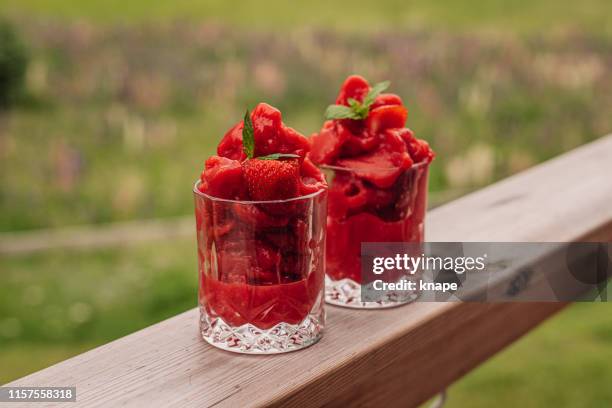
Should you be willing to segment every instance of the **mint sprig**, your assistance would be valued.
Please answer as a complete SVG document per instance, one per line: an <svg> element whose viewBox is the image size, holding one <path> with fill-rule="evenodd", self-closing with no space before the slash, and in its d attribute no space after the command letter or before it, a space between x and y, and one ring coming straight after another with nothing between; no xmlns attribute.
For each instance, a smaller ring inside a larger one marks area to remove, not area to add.
<svg viewBox="0 0 612 408"><path fill-rule="evenodd" d="M248 158L253 158L254 156L255 145L253 124L251 119L249 110L247 108L244 118L243 123L244 123L242 131L242 138L243 150L245 154Z"/></svg>
<svg viewBox="0 0 612 408"><path fill-rule="evenodd" d="M264 156L257 157L257 159L262 160L277 160L285 158L299 158L300 156L296 154L280 153L275 153Z"/></svg>
<svg viewBox="0 0 612 408"><path fill-rule="evenodd" d="M360 119L351 107L343 105L329 105L326 110L325 115L326 119Z"/></svg>
<svg viewBox="0 0 612 408"><path fill-rule="evenodd" d="M346 119L361 120L367 118L371 106L374 102L377 96L378 96L389 87L391 81L384 81L373 85L361 103L352 97L347 100L349 106L333 104L327 107L325 114L325 118L329 120L336 119Z"/></svg>
<svg viewBox="0 0 612 408"><path fill-rule="evenodd" d="M390 86L390 81L387 80L376 84L372 86L370 90L364 99L363 104L364 105L368 106L368 107L372 105L376 98Z"/></svg>
<svg viewBox="0 0 612 408"><path fill-rule="evenodd" d="M243 121L242 138L243 150L248 159L253 159L255 155L255 148L254 129L249 110L247 108ZM300 156L296 154L284 153L273 153L268 155L257 157L257 159L262 160L277 160L287 158L299 158Z"/></svg>

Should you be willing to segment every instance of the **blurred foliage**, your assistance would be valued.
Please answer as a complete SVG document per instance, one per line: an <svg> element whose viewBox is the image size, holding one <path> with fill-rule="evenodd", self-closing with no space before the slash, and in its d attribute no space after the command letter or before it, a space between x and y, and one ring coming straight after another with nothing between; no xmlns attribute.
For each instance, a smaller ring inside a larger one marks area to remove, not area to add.
<svg viewBox="0 0 612 408"><path fill-rule="evenodd" d="M376 81L390 78L392 90L402 96L409 110L408 126L432 144L438 155L431 172L431 194L468 191L512 174L605 134L612 128L608 107L612 105L612 61L608 56L612 40L581 34L526 39L419 31L408 32L344 33L318 29L299 29L282 36L264 31L242 31L214 23L169 23L161 25L107 26L84 22L44 22L20 25L34 52L27 76L28 94L39 103L15 110L0 131L0 229L13 230L190 214L192 210L191 186L219 139L239 118L244 108L265 100L283 110L285 122L308 135L321 127L324 107L333 100L343 78L353 71Z"/></svg>
<svg viewBox="0 0 612 408"><path fill-rule="evenodd" d="M284 32L303 26L330 27L345 31L373 32L379 30L401 30L418 28L428 30L470 32L497 32L501 31L524 34L554 34L569 30L595 33L608 36L612 35L612 6L609 0L583 0L579 2L568 0L444 0L440 1L422 0L381 0L374 2L367 0L313 0L300 2L281 0L242 0L238 3L224 0L195 1L191 0L158 1L142 0L90 0L85 2L74 0L3 0L0 4L0 11L16 15L25 15L51 17L58 19L77 19L93 21L100 23L125 23L151 22L157 24L166 24L169 20L194 21L208 20L221 22L237 27L259 30L263 29Z"/></svg>
<svg viewBox="0 0 612 408"><path fill-rule="evenodd" d="M197 299L197 272L194 243L189 240L181 240L125 248L87 251L55 251L0 259L1 282L0 287L0 384L89 348L111 341L195 306Z"/></svg>
<svg viewBox="0 0 612 408"><path fill-rule="evenodd" d="M196 302L196 281L195 244L191 246L191 241L183 240L117 249L86 251L56 251L12 257L0 260L0 269L3 275L0 291L0 348L6 345L33 342L53 344L64 344L78 342L106 342L195 306Z"/></svg>
<svg viewBox="0 0 612 408"><path fill-rule="evenodd" d="M28 59L28 54L25 46L19 37L13 26L5 20L0 19L0 109L6 108L16 101L21 94L23 88Z"/></svg>

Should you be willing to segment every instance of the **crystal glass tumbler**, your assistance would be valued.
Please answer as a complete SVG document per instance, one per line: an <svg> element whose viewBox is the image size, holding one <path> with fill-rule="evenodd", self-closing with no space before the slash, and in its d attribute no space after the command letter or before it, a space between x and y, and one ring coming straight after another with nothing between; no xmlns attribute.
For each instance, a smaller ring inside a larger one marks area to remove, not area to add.
<svg viewBox="0 0 612 408"><path fill-rule="evenodd" d="M411 293L389 294L390 298L376 302L363 302L361 298L361 285L370 283L364 281L361 268L361 244L368 242L424 242L424 222L427 204L428 173L429 163L421 162L405 170L387 188L381 188L368 181L373 172L379 172L378 177L383 179L388 174L393 174L398 169L368 168L366 177L364 170L325 165L321 167L327 178L329 187L327 226L326 275L326 301L331 304L355 308L374 308L391 307L410 302L418 296L418 292ZM418 279L419 274L403 276L392 276L392 278L412 280Z"/></svg>
<svg viewBox="0 0 612 408"><path fill-rule="evenodd" d="M312 194L285 200L265 201L237 201L215 198L199 192L197 182L194 189L198 249L200 328L203 338L213 346L229 351L252 354L272 354L293 351L312 345L320 338L324 325L324 291L327 191L322 190Z"/></svg>

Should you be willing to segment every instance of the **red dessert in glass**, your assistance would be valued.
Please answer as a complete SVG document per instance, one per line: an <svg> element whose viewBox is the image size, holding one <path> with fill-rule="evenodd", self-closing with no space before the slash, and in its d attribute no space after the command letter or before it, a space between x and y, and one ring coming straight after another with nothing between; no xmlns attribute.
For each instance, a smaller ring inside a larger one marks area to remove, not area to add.
<svg viewBox="0 0 612 408"><path fill-rule="evenodd" d="M422 242L424 238L424 220L426 209L428 168L435 155L426 141L416 138L411 130L405 127L408 112L399 95L382 93L389 83L382 83L371 87L364 78L355 75L348 77L342 86L335 105L329 107L325 115L330 119L324 123L320 132L311 136L312 148L308 157L326 173L329 186L329 195L327 225L326 278L326 300L331 303L351 307L366 308L396 306L398 301L371 303L362 302L360 292L363 281L360 260L362 242ZM415 296L409 296L403 303L410 300Z"/></svg>
<svg viewBox="0 0 612 408"><path fill-rule="evenodd" d="M305 156L310 149L309 140L291 128L284 125L278 110L262 102L242 121L229 130L218 145L217 154L206 161L204 170L194 189L199 265L199 299L202 335L210 344L230 351L265 354L291 351L311 345L320 337L324 322L323 306L325 231L327 188L322 172Z"/></svg>

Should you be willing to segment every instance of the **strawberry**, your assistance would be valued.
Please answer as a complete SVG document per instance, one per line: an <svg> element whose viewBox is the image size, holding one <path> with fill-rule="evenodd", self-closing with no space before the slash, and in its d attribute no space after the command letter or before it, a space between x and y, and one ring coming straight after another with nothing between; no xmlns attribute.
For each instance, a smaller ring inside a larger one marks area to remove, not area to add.
<svg viewBox="0 0 612 408"><path fill-rule="evenodd" d="M300 169L298 160L293 159L289 160L271 160L249 159L242 163L244 178L251 200L264 201L283 199L295 197L299 194L299 185Z"/></svg>
<svg viewBox="0 0 612 408"><path fill-rule="evenodd" d="M419 163L423 161L431 162L435 156L435 154L426 141L415 137L414 132L408 128L401 129L393 129L388 131L394 133L395 133L403 139L407 147L409 153L414 163Z"/></svg>
<svg viewBox="0 0 612 408"><path fill-rule="evenodd" d="M384 105L371 110L366 120L366 126L369 132L374 135L387 129L394 128L403 128L406 121L408 112L404 106L396 105Z"/></svg>
<svg viewBox="0 0 612 408"><path fill-rule="evenodd" d="M258 266L264 270L275 270L278 268L281 259L279 251L271 247L264 242L258 241L256 247L256 261Z"/></svg>
<svg viewBox="0 0 612 408"><path fill-rule="evenodd" d="M398 105L403 106L402 99L398 95L389 93L382 93L375 98L374 103L370 106L370 110L383 106L392 105Z"/></svg>
<svg viewBox="0 0 612 408"><path fill-rule="evenodd" d="M336 100L336 104L344 105L348 106L348 100L352 98L360 102L363 100L370 90L370 86L366 79L358 75L350 75L345 81L342 86L339 94Z"/></svg>
<svg viewBox="0 0 612 408"><path fill-rule="evenodd" d="M254 132L254 156L261 156L279 152L284 153L279 150L279 143L284 135L281 112L277 109L265 103L260 103L255 108L251 114L251 118Z"/></svg>
<svg viewBox="0 0 612 408"><path fill-rule="evenodd" d="M338 156L341 147L346 141L350 134L349 132L340 132L336 129L336 125L334 121L328 120L324 125L320 132L311 136L312 148L309 156L312 161L316 163L330 163Z"/></svg>
<svg viewBox="0 0 612 408"><path fill-rule="evenodd" d="M244 160L246 156L243 150L242 139L243 122L239 122L228 131L217 146L217 152L218 156L224 157L235 160Z"/></svg>
<svg viewBox="0 0 612 408"><path fill-rule="evenodd" d="M371 134L365 130L361 130L357 132L352 132L350 127L346 127L342 120L337 125L337 134L347 134L341 147L339 157L345 157L356 156L374 150L379 146L381 139L378 134ZM346 121L356 123L365 121L352 121L348 120Z"/></svg>
<svg viewBox="0 0 612 408"><path fill-rule="evenodd" d="M301 178L300 189L300 195L306 195L311 194L319 190L326 188L326 183L324 175L322 173L308 157L306 157L301 164L300 171Z"/></svg>
<svg viewBox="0 0 612 408"><path fill-rule="evenodd" d="M353 169L356 175L370 182L379 188L390 188L402 172L414 164L402 138L392 129L385 132L381 135L383 139L378 149L360 156L345 158L338 160L337 164L342 167Z"/></svg>
<svg viewBox="0 0 612 408"><path fill-rule="evenodd" d="M295 129L285 126L282 121L281 111L265 103L260 103L249 115L251 122L251 134L253 151L251 157L265 156L276 153L290 153L304 157L310 149L310 141ZM241 161L248 158L243 145L244 122L240 121L227 132L218 145L216 153L220 156Z"/></svg>
<svg viewBox="0 0 612 408"><path fill-rule="evenodd" d="M241 163L239 161L217 156L212 156L205 162L205 169L201 175L200 191L215 197L227 199L241 199L245 192L243 186Z"/></svg>

